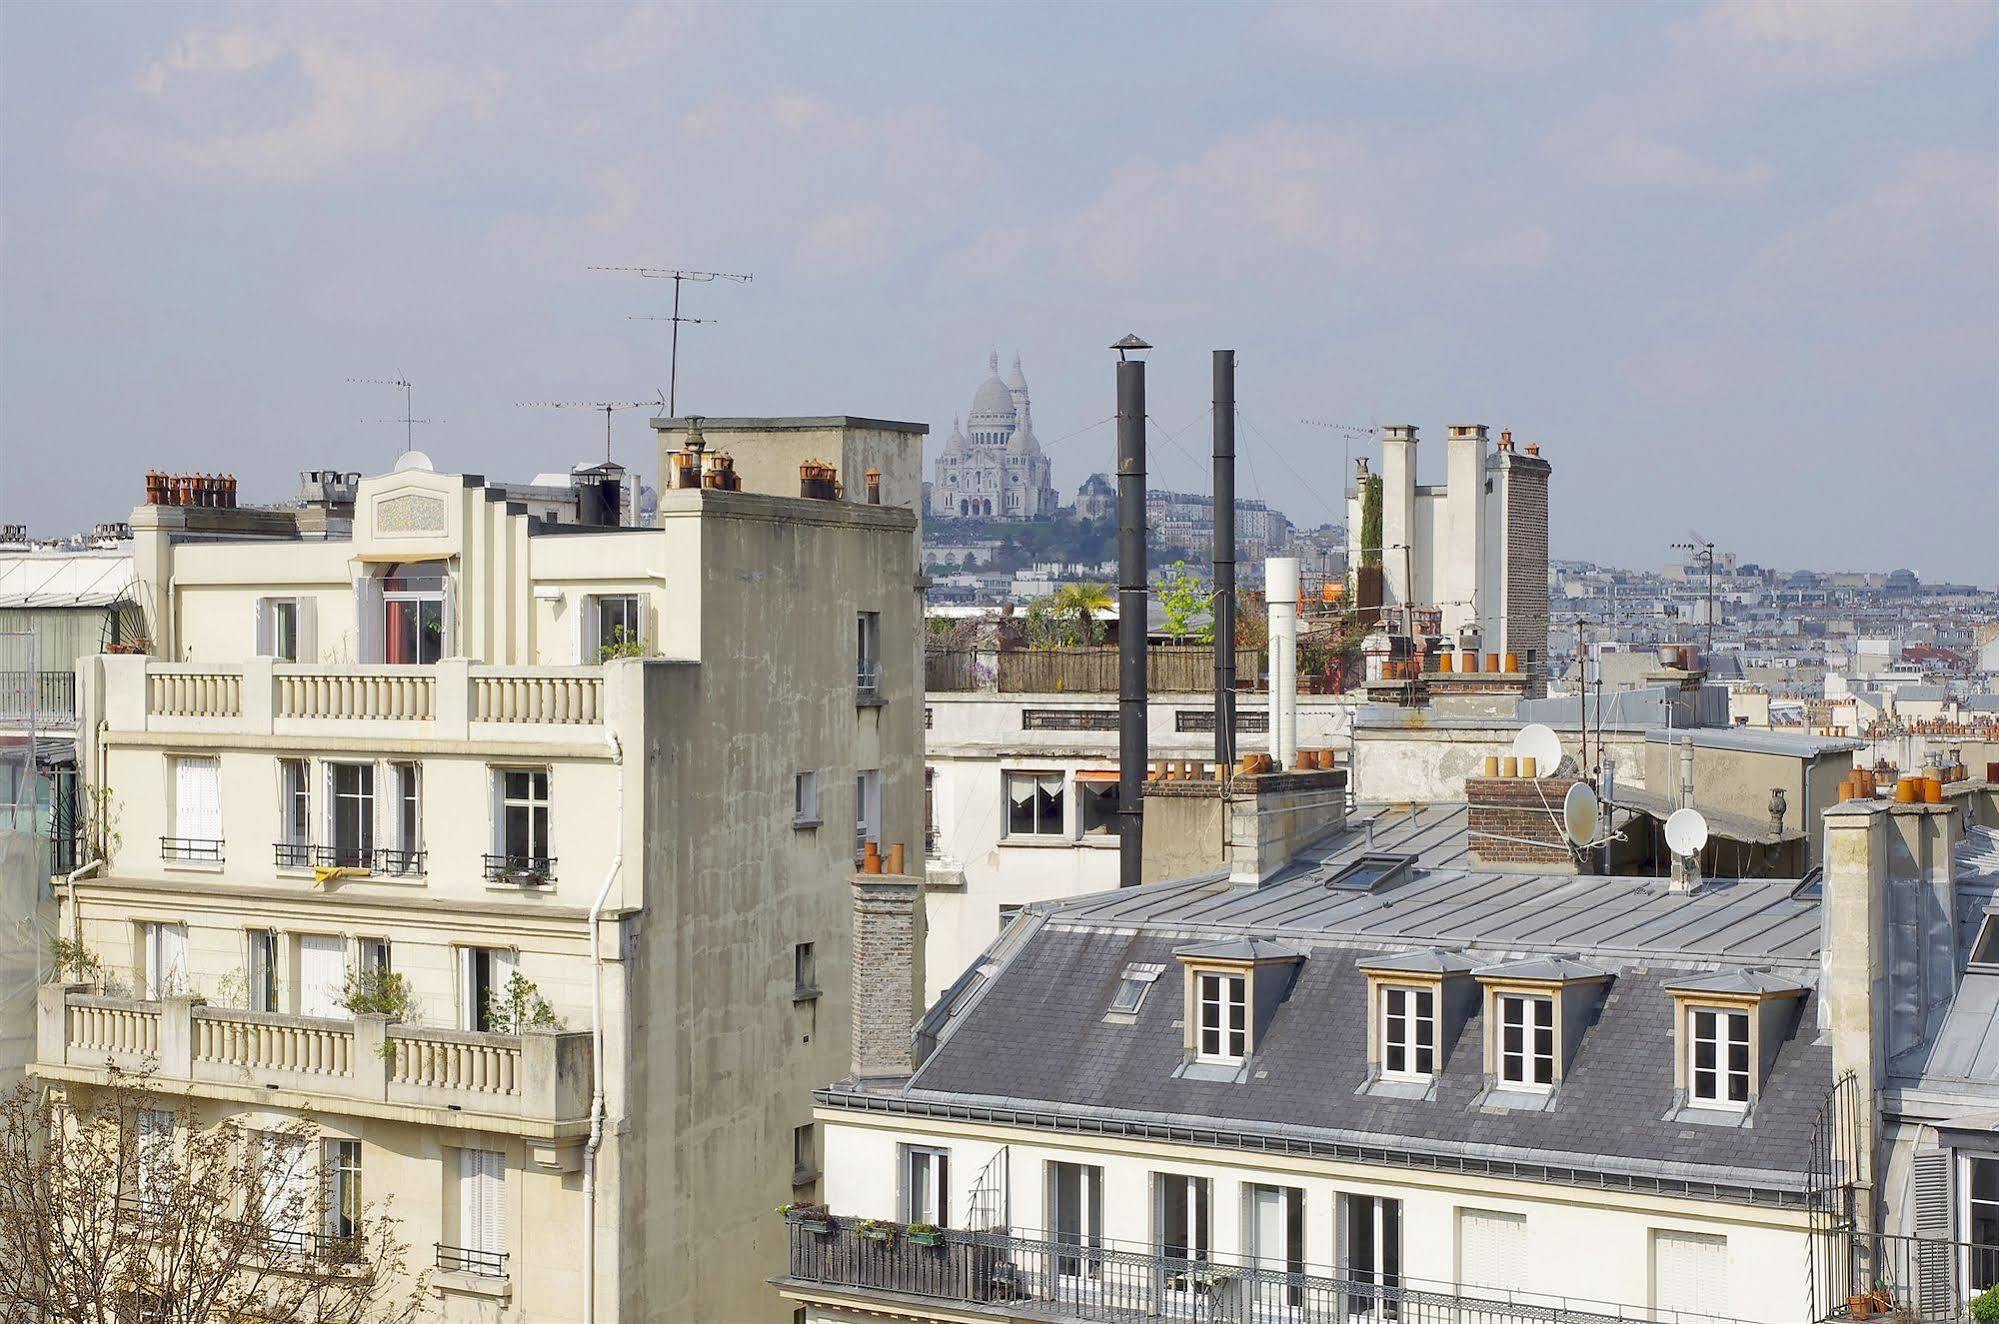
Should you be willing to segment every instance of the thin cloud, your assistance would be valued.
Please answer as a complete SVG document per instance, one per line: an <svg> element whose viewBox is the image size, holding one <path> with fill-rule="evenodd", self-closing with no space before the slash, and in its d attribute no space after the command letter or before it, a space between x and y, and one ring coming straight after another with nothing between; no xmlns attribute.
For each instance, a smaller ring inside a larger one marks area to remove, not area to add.
<svg viewBox="0 0 1999 1324"><path fill-rule="evenodd" d="M1264 27L1276 41L1353 64L1389 71L1440 69L1497 73L1547 70L1578 57L1588 45L1589 17L1585 6L1542 4L1505 6L1461 3L1454 0L1399 0L1393 3L1277 4L1265 13Z"/></svg>
<svg viewBox="0 0 1999 1324"><path fill-rule="evenodd" d="M1922 3L1849 0L1845 3L1824 3L1819 0L1727 0L1709 5L1681 28L1677 38L1683 51L1708 67L1714 76L1770 80L1789 86L1819 86L1867 79L1968 53L1991 34L1999 10L1986 0L1926 0Z"/></svg>

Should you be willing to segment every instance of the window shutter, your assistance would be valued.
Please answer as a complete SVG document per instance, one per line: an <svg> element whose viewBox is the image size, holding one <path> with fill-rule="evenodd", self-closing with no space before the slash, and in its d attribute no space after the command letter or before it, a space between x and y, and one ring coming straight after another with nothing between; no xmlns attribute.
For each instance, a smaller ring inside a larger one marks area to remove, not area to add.
<svg viewBox="0 0 1999 1324"><path fill-rule="evenodd" d="M1940 1318L1953 1313L1957 1305L1953 1281L1955 1260L1952 1244L1953 1206L1951 1172L1955 1152L1944 1149L1918 1151L1912 1156L1915 1229L1918 1237L1916 1275L1917 1308L1927 1316L1933 1312Z"/></svg>
<svg viewBox="0 0 1999 1324"><path fill-rule="evenodd" d="M460 653L457 617L455 582L451 574L440 565L442 584L442 606L443 636L441 647L443 657L459 657Z"/></svg>
<svg viewBox="0 0 1999 1324"><path fill-rule="evenodd" d="M1727 1238L1693 1233L1659 1231L1654 1233L1655 1306L1661 1311L1679 1311L1692 1316L1728 1314Z"/></svg>
<svg viewBox="0 0 1999 1324"><path fill-rule="evenodd" d="M301 663L315 663L319 660L316 631L316 597L306 596L296 600L296 643L297 661Z"/></svg>
<svg viewBox="0 0 1999 1324"><path fill-rule="evenodd" d="M175 761L177 835L183 838L218 841L221 836L219 794L219 761L214 758L182 758Z"/></svg>
<svg viewBox="0 0 1999 1324"><path fill-rule="evenodd" d="M384 603L381 578L365 568L355 582L358 661L362 663L381 663L384 659Z"/></svg>
<svg viewBox="0 0 1999 1324"><path fill-rule="evenodd" d="M476 950L468 947L457 948L459 971L459 984L460 1030L476 1030L478 1023L477 989L475 975Z"/></svg>
<svg viewBox="0 0 1999 1324"><path fill-rule="evenodd" d="M1526 1221L1525 1216L1478 1210L1463 1210L1460 1214L1460 1283L1469 1288L1523 1289L1526 1284Z"/></svg>
<svg viewBox="0 0 1999 1324"><path fill-rule="evenodd" d="M517 951L506 949L493 951L491 962L491 977L493 994L504 997L513 976L519 972L519 955Z"/></svg>
<svg viewBox="0 0 1999 1324"><path fill-rule="evenodd" d="M259 657L269 657L274 655L273 618L271 599L259 597L254 604L254 654Z"/></svg>
<svg viewBox="0 0 1999 1324"><path fill-rule="evenodd" d="M595 597L578 593L571 598L571 627L574 661L578 665L587 665L595 660L591 653L589 640L593 637L592 618L595 613Z"/></svg>
<svg viewBox="0 0 1999 1324"><path fill-rule="evenodd" d="M298 938L299 968L298 973L300 1016L337 1018L341 1013L338 1003L346 971L345 942L340 936L307 934Z"/></svg>
<svg viewBox="0 0 1999 1324"><path fill-rule="evenodd" d="M187 930L183 925L159 925L159 960L157 980L162 997L171 992L191 992L187 977Z"/></svg>
<svg viewBox="0 0 1999 1324"><path fill-rule="evenodd" d="M463 1149L460 1153L460 1237L465 1248L490 1253L504 1253L506 1244L504 1193L504 1154L498 1151Z"/></svg>

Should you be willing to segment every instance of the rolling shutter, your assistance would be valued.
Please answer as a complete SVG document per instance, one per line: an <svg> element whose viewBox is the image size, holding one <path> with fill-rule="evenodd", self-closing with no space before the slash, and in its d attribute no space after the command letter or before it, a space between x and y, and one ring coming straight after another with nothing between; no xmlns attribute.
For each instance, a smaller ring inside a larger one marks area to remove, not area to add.
<svg viewBox="0 0 1999 1324"><path fill-rule="evenodd" d="M1661 1312L1677 1312L1684 1320L1728 1316L1727 1237L1672 1231L1654 1231L1654 1306Z"/></svg>
<svg viewBox="0 0 1999 1324"><path fill-rule="evenodd" d="M219 791L219 761L215 758L184 758L175 759L175 792L176 836L186 839L217 841L221 839Z"/></svg>
<svg viewBox="0 0 1999 1324"><path fill-rule="evenodd" d="M1461 1210L1459 1216L1459 1282L1470 1295L1477 1296L1480 1289L1522 1290L1526 1287L1527 1238L1525 1216L1481 1210Z"/></svg>
<svg viewBox="0 0 1999 1324"><path fill-rule="evenodd" d="M346 968L344 939L334 935L305 934L298 937L300 1008L301 1016L335 1018L342 1015L339 1002L345 979Z"/></svg>
<svg viewBox="0 0 1999 1324"><path fill-rule="evenodd" d="M1917 1244L1916 1282L1917 1308L1927 1316L1934 1312L1941 1318L1955 1312L1957 1304L1953 1280L1955 1264L1952 1240L1953 1207L1951 1173L1954 1151L1937 1149L1918 1151L1913 1155L1913 1198Z"/></svg>

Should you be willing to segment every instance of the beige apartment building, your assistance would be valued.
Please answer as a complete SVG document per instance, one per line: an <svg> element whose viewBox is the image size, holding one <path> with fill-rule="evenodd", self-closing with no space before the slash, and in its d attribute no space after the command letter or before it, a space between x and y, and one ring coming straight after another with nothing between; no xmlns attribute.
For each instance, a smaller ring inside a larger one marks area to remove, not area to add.
<svg viewBox="0 0 1999 1324"><path fill-rule="evenodd" d="M811 1088L849 1066L852 923L880 880L856 881L863 845L922 841L918 551L920 425L826 418L709 423L738 464L679 446L682 420L659 420L668 473L655 527L624 527L585 471L568 494L436 472L418 455L379 477L337 476L299 511L146 504L134 512L135 583L155 652L91 657L79 663L79 764L100 808L94 857L67 886L61 923L104 963L102 982L42 989L35 1075L66 1090L89 1090L116 1068L153 1067L161 1090L192 1093L206 1118L311 1119L322 1134L314 1178L328 1194L312 1225L271 1229L293 1254L338 1248L357 1210L388 1200L445 1320L542 1321L783 1318L762 1281L785 1264L772 1206L817 1191ZM350 982L382 969L406 979L415 1007L396 1020L352 1011ZM797 452L883 475L800 496ZM518 975L549 1008L543 1025L500 1000Z"/></svg>

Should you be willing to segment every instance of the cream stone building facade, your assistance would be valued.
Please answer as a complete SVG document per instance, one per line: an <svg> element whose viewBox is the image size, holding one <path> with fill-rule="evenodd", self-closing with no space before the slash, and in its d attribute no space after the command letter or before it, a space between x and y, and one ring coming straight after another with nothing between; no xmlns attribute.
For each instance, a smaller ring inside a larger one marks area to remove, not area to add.
<svg viewBox="0 0 1999 1324"><path fill-rule="evenodd" d="M849 1064L852 936L859 849L921 840L919 426L833 418L724 422L708 434L735 450L746 490L665 489L656 528L551 520L479 478L412 466L360 480L347 509L300 512L143 506L134 512L136 574L157 654L92 657L79 664L80 766L102 805L97 855L68 882L60 924L105 963L104 985L42 988L34 1075L59 1089L88 1090L115 1068L153 1067L160 1090L193 1095L204 1118L312 1119L324 1139L310 1164L329 1196L313 1224L272 1230L288 1252L314 1254L350 1234L352 1212L388 1198L444 1320L543 1322L785 1318L761 1282L784 1263L771 1206L815 1191L818 1152L808 1088ZM779 494L798 447L886 475L872 493L850 480L843 500ZM407 979L416 1007L400 1020L351 1013L343 990L356 972L383 969ZM523 1028L493 1004L516 974L535 988L556 1024ZM656 422L670 450L683 422Z"/></svg>

